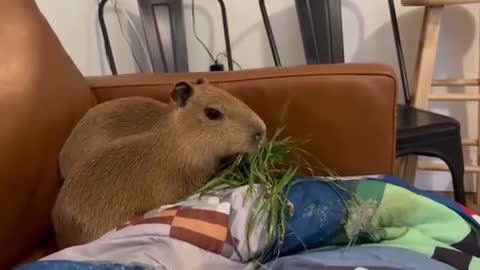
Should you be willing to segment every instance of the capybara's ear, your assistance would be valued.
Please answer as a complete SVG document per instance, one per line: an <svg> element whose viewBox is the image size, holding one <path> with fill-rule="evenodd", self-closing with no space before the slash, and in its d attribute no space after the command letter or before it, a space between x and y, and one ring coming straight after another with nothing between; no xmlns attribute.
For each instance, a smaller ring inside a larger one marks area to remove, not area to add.
<svg viewBox="0 0 480 270"><path fill-rule="evenodd" d="M200 85L201 84L208 84L209 83L207 79L203 77L201 78L199 78L196 83Z"/></svg>
<svg viewBox="0 0 480 270"><path fill-rule="evenodd" d="M188 82L184 81L182 81L177 83L171 93L171 97L176 103L179 107L184 107L187 103L189 99L193 94L194 90L193 86Z"/></svg>

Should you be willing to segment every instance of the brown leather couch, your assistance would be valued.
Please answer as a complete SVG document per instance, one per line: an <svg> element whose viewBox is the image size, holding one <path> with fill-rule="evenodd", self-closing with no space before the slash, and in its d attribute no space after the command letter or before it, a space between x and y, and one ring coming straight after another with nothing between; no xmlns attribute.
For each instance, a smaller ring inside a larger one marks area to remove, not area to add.
<svg viewBox="0 0 480 270"><path fill-rule="evenodd" d="M264 118L271 133L279 125L280 117L279 111L283 105L288 104L286 133L296 138L311 138L307 149L331 168L343 175L354 174L392 173L394 164L396 80L388 67L375 64L357 64L304 66L280 68L265 68L235 72L168 74L138 74L85 78L74 65L33 0L0 0L0 221L0 269L9 269L20 263L37 259L55 250L54 239L51 232L50 211L62 182L59 176L57 162L58 154L70 131L86 111L96 104L115 98L136 95L147 96L165 100L173 84L180 79L193 80L203 76L244 100Z"/></svg>

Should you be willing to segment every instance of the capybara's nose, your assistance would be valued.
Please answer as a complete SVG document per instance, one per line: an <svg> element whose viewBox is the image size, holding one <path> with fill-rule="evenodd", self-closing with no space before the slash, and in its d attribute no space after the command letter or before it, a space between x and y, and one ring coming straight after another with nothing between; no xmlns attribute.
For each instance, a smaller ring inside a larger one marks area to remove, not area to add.
<svg viewBox="0 0 480 270"><path fill-rule="evenodd" d="M259 130L255 130L257 131L255 132L253 137L256 142L260 144L265 140L265 135L266 137L265 131L262 129L257 129Z"/></svg>

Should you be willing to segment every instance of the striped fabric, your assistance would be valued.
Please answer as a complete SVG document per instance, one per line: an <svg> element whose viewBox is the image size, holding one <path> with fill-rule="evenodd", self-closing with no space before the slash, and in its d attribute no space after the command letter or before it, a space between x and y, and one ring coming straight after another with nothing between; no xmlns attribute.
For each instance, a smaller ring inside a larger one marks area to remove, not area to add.
<svg viewBox="0 0 480 270"><path fill-rule="evenodd" d="M221 208L216 210L190 207L191 206L182 207L181 205L166 208L159 211L138 217L135 219L120 226L115 229L118 231L130 226L145 224L163 224L168 226L168 236L180 240L187 242L198 247L230 258L233 254L233 243L229 228L229 214L221 211Z"/></svg>
<svg viewBox="0 0 480 270"><path fill-rule="evenodd" d="M241 188L216 196L206 196L201 198L194 196L186 200L174 205L167 205L148 212L120 225L109 233L110 236L112 233L121 234L126 229L136 230L143 226L155 226L155 230L160 231L162 235L188 243L202 249L239 262L247 262L261 250L264 246L264 234L261 225L256 231L250 241L251 250L249 251L246 244L245 231L249 209L249 204L244 202L245 194L245 188Z"/></svg>

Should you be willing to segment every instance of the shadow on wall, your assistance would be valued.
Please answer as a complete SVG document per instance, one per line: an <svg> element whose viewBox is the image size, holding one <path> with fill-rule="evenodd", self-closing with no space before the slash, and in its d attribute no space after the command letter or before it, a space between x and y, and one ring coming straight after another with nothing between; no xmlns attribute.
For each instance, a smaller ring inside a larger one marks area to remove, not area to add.
<svg viewBox="0 0 480 270"><path fill-rule="evenodd" d="M270 19L283 67L284 66L302 65L306 64L306 59L305 57L303 43L295 5L292 5L287 8L270 15ZM274 64L266 33L264 30L264 26L262 21L261 25L264 37L262 43L267 45L267 51L263 54L266 58L264 62L271 63L272 67Z"/></svg>
<svg viewBox="0 0 480 270"><path fill-rule="evenodd" d="M250 26L240 33L234 31L232 25L232 16L229 17L230 33L233 58L239 62L243 68L250 68L274 66L273 60L265 29L260 13L258 11L258 18ZM271 12L269 15L283 66L306 64L295 5L293 3L277 12ZM215 57L220 52L225 52L223 30L221 18L216 18L213 11L201 5L196 5L197 29L201 37ZM211 64L209 58L194 36L192 25L191 10L191 4L184 4L184 13L189 54L191 67L191 71L202 69ZM148 57L148 52L144 52L134 30L128 22L124 14L120 13L120 18L126 34L131 41L136 55L145 72L151 72L151 67ZM144 41L144 35L142 21L138 14L127 11L137 29L141 34ZM104 53L103 40L97 28L98 46L99 53ZM218 59L227 67L226 56ZM106 13L113 14L113 7L106 9ZM252 52L252 58L246 59L247 52ZM138 66L134 72L140 72ZM229 14L234 11L226 9ZM118 66L119 71L123 68ZM257 3L255 9L259 8ZM215 41L221 39L220 43ZM102 68L107 64L103 63Z"/></svg>
<svg viewBox="0 0 480 270"><path fill-rule="evenodd" d="M458 77L467 76L468 71L464 71L464 61L468 61L467 54L473 45L475 34L475 19L469 11L464 6L447 6L442 23L434 78ZM349 1L344 1L343 6L346 12L353 15L358 22L358 37L356 49L352 56L352 62L359 62L378 61L393 66L396 70L399 79L400 77L392 30L391 22L382 25L370 34L366 35L364 18L356 5ZM409 81L412 86L414 68L417 55L417 49L423 18L423 8L415 8L401 14L397 11L399 25ZM469 120L465 102L436 103L429 105L432 110L450 115L464 123ZM422 172L418 178L423 182L433 183L433 174ZM450 87L448 88L434 88L433 91L458 92L465 88ZM466 174L465 178L469 191L471 188L472 178L470 174ZM447 187L440 187L451 189L450 176L444 172L445 180L449 183ZM465 162L470 163L469 149L465 148ZM463 124L462 129L464 136L470 132ZM399 102L403 103L403 93L399 93ZM429 187L424 183L421 187L432 188L433 184ZM399 80L399 89L402 90ZM435 180L439 179L435 174ZM388 9L384 11L388 13Z"/></svg>
<svg viewBox="0 0 480 270"><path fill-rule="evenodd" d="M106 5L104 12L104 16L106 23L112 49L114 55L116 67L119 74L126 73L151 72L151 67L148 52L142 48L147 47L142 22L139 15L127 10L123 13L120 8L118 14L115 13L115 8L111 5ZM105 46L97 14L98 7L96 5L92 13L95 17L94 21L96 41L96 48L100 57L98 58L101 73L110 75L111 71L105 55ZM124 67L119 57L125 57L132 58L136 57L138 64L133 65L133 67ZM123 55L123 51L119 50L116 44L117 39L122 43L128 44L129 41L132 47ZM120 36L116 36L117 32ZM139 36L136 35L138 31ZM129 70L133 68L135 70Z"/></svg>
<svg viewBox="0 0 480 270"><path fill-rule="evenodd" d="M280 57L283 66L301 65L306 63L297 15L295 5L291 5L286 8L274 13L270 13L269 16ZM251 47L261 51L261 59L259 67L263 67L274 66L273 58L263 22L260 16L257 23L253 24L241 33L232 33L232 36L237 36L237 38L231 40L232 49L235 59L239 59L238 55L235 55L235 51L242 49ZM253 41L259 42L256 44L245 44Z"/></svg>
<svg viewBox="0 0 480 270"><path fill-rule="evenodd" d="M116 62L119 73L138 73L143 72L147 73L153 71L149 53L142 21L139 14L125 9L125 13L119 12L117 20L114 9L111 5L105 8L105 17L109 19L108 31L112 40L116 29L119 34L121 43L128 43L122 33L122 30L131 44L133 52L129 49L123 57L136 57L137 64L133 66L134 70L128 70L130 67L121 66L120 60ZM215 23L213 18L206 7L196 6L196 14L197 20L206 21L205 26L209 29L202 29L202 33L204 32L209 33L207 40L207 35L202 35L202 39L213 52L216 38L214 29ZM191 36L193 37L193 31L191 27L192 23L191 18L191 5L184 5L184 15L186 23L187 36L192 32ZM105 50L100 28L96 26L97 48L100 55L104 55ZM101 58L100 66L103 68L102 72L110 73L105 59ZM118 19L120 20L123 30L120 27ZM198 42L193 39L189 42ZM162 42L170 42L170 40L165 40ZM95 20L98 26L98 18ZM113 43L112 45L114 50L116 49Z"/></svg>
<svg viewBox="0 0 480 270"><path fill-rule="evenodd" d="M132 46L132 50L134 51L129 54L134 54L138 62L135 66L135 72L152 72L153 68L150 60L148 48L146 41L145 33L143 29L143 25L140 16L130 11L125 11L131 19L135 30L128 22L127 18L125 18L124 14L120 14L119 20L121 20L124 30L125 36L131 40ZM136 36L138 32L140 36ZM139 38L143 39L140 42Z"/></svg>
<svg viewBox="0 0 480 270"><path fill-rule="evenodd" d="M216 39L219 38L216 34L215 28L215 19L211 12L207 7L199 5L195 5L195 12L197 31L201 39L212 53L213 57L217 57ZM191 61L193 53L191 43L196 43L200 49L196 52L200 54L204 60L200 63L198 63L198 66L203 67L209 66L211 62L210 58L204 49L198 42L195 38L193 29L192 8L191 3L185 4L184 2L184 16L185 28L187 40L187 47L189 58L189 70L195 70L195 65L192 65L192 61ZM200 22L204 22L201 25Z"/></svg>
<svg viewBox="0 0 480 270"><path fill-rule="evenodd" d="M435 73L437 77L446 75L451 76L459 76L463 75L463 61L466 53L472 45L475 30L474 25L475 21L473 17L464 7L458 6L449 6L446 10L443 20ZM355 4L350 1L344 1L342 8L356 17L358 28L358 38L351 61L356 62L378 61L393 66L398 71L398 66L392 30L391 22L382 25L367 36L365 32L365 20L362 16L361 12ZM423 18L423 8L417 8L399 15L398 20L402 41L409 80L412 81L413 77L413 71L416 59L418 42ZM384 11L388 14L388 9Z"/></svg>

